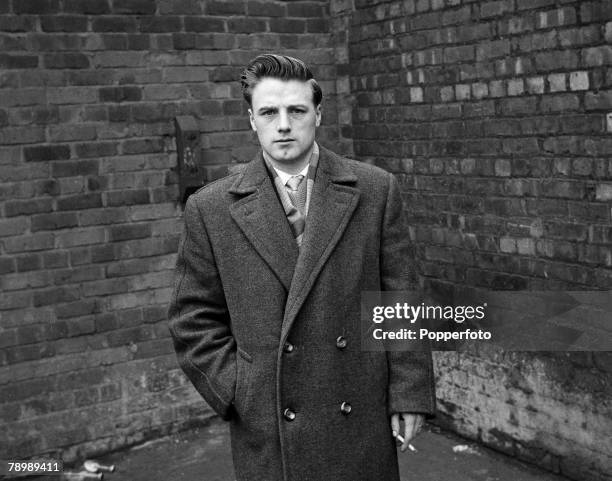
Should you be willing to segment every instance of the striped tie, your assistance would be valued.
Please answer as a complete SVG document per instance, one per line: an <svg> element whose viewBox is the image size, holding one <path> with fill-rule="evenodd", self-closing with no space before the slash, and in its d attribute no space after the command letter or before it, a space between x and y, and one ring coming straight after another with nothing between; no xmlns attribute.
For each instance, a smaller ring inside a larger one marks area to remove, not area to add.
<svg viewBox="0 0 612 481"><path fill-rule="evenodd" d="M293 204L299 211L303 216L306 198L306 189L302 188L304 176L302 175L296 175L298 176L293 176L287 180L286 185L286 189L289 196Z"/></svg>

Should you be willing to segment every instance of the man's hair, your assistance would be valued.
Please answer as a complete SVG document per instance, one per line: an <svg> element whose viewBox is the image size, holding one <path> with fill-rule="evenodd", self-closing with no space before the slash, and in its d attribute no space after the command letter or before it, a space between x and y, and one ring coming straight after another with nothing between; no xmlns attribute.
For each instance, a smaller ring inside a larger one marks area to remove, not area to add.
<svg viewBox="0 0 612 481"><path fill-rule="evenodd" d="M309 68L303 61L289 56L274 54L262 54L253 59L242 72L241 78L241 82L244 99L252 106L252 94L253 90L259 81L264 78L275 78L283 80L297 80L311 83L313 94L313 102L316 107L322 102L322 91Z"/></svg>

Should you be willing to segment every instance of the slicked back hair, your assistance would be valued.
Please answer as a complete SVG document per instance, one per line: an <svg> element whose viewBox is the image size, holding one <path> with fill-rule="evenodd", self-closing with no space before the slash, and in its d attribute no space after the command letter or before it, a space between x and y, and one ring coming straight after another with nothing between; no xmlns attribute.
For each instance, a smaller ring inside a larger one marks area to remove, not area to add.
<svg viewBox="0 0 612 481"><path fill-rule="evenodd" d="M242 72L241 81L243 96L250 106L252 105L252 92L258 82L264 78L275 78L283 80L297 80L307 82L311 84L313 92L313 102L315 107L321 104L322 98L322 91L309 68L303 61L289 56L274 54L262 54L253 59Z"/></svg>

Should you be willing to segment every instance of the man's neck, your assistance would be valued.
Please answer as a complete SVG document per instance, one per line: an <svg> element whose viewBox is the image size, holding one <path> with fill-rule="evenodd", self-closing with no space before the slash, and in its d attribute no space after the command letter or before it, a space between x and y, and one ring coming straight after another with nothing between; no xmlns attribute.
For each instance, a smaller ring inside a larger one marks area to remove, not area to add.
<svg viewBox="0 0 612 481"><path fill-rule="evenodd" d="M291 164L277 162L273 159L263 150L263 154L265 158L275 169L279 170L288 174L295 175L299 173L309 164L312 154L314 147L314 142L313 144L306 154L302 158L295 162L289 163Z"/></svg>

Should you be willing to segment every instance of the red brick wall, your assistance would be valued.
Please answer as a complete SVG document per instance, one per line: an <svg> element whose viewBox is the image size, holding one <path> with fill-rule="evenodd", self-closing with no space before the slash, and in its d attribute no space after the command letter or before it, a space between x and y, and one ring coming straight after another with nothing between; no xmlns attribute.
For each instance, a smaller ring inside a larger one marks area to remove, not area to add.
<svg viewBox="0 0 612 481"><path fill-rule="evenodd" d="M505 289L612 289L612 142L606 116L612 108L612 2L604 1L540 0L431 0L375 1L332 1L349 21L349 81L355 101L352 129L356 157L395 171L402 180L423 287L444 292L459 284ZM459 355L452 353L436 355L441 421L470 437L579 480L612 479L612 449L612 359L609 353L527 354L483 351Z"/></svg>
<svg viewBox="0 0 612 481"><path fill-rule="evenodd" d="M6 459L57 450L67 459L123 446L206 419L211 413L178 370L165 319L181 223L173 123L175 115L191 115L198 118L210 179L225 173L225 164L249 160L256 148L237 80L242 65L263 51L278 51L298 56L311 63L326 93L321 137L323 145L350 152L350 140L341 138L335 96L337 70L326 1L76 0L7 0L0 2L0 425L0 451Z"/></svg>

